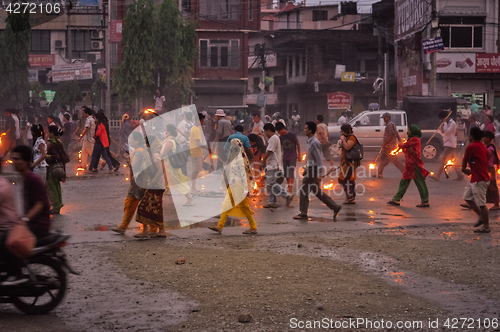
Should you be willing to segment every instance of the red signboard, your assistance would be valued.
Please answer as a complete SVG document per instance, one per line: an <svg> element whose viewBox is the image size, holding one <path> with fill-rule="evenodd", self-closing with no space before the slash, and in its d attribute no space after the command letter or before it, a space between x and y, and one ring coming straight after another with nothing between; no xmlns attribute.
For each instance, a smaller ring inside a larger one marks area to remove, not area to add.
<svg viewBox="0 0 500 332"><path fill-rule="evenodd" d="M500 53L476 53L476 73L500 73Z"/></svg>
<svg viewBox="0 0 500 332"><path fill-rule="evenodd" d="M113 20L111 21L111 25L110 42L113 43L118 43L121 41L122 37L122 20Z"/></svg>
<svg viewBox="0 0 500 332"><path fill-rule="evenodd" d="M350 94L342 92L334 92L336 93L332 93L328 94L328 108L331 109L341 109L350 108L351 106L352 101L352 97Z"/></svg>
<svg viewBox="0 0 500 332"><path fill-rule="evenodd" d="M31 67L49 67L53 65L55 65L55 55L53 54L44 55L40 54L29 54L29 59Z"/></svg>

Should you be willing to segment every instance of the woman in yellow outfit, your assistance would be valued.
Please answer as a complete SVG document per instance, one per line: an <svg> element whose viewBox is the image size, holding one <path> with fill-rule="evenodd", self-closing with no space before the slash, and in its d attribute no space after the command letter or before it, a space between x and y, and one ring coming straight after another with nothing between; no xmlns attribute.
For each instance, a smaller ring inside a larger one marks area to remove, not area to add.
<svg viewBox="0 0 500 332"><path fill-rule="evenodd" d="M248 189L253 187L253 179L251 173L250 163L244 150L242 142L239 139L235 138L231 140L231 144L229 152L228 161L224 168L224 179L227 189L227 193L222 204L221 215L218 225L209 227L208 228L216 232L221 233L228 216L238 217L239 218L246 217L249 222L250 228L242 233L245 234L257 234L257 229L250 206L248 195Z"/></svg>

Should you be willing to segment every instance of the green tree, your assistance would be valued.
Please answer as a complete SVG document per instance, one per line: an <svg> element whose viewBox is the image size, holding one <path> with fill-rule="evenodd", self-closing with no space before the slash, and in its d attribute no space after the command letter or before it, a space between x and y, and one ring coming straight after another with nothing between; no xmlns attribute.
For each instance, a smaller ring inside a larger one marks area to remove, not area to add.
<svg viewBox="0 0 500 332"><path fill-rule="evenodd" d="M30 95L32 99L38 102L39 102L46 99L46 95L43 89L43 87L41 83L37 81L36 82L32 82L30 85Z"/></svg>
<svg viewBox="0 0 500 332"><path fill-rule="evenodd" d="M160 84L164 91L169 91L165 94L167 108L172 109L188 102L192 93L191 86L191 79L194 61L197 55L197 49L195 45L196 35L196 28L192 23L184 21L178 7L178 2L173 0L165 0L158 6L154 6L151 0L136 0L128 9L124 24L122 44L124 55L123 61L115 71L113 81L115 90L121 100L131 103L137 98L145 97L150 99L156 87L158 73L160 74L161 80Z"/></svg>
<svg viewBox="0 0 500 332"><path fill-rule="evenodd" d="M105 85L102 78L104 76L98 75L98 77L92 85L89 92L93 110L94 105L98 103L101 99L101 92L105 87Z"/></svg>
<svg viewBox="0 0 500 332"><path fill-rule="evenodd" d="M70 110L74 110L76 102L82 101L82 92L80 87L76 81L62 81L58 84L54 98L54 102L61 106L70 105Z"/></svg>
<svg viewBox="0 0 500 332"><path fill-rule="evenodd" d="M29 20L29 13L25 14L9 14L6 20L6 27L0 39L0 100L5 103L17 107L28 100L29 96L30 85L28 79L29 73L28 68L30 67L29 58L30 27Z"/></svg>
<svg viewBox="0 0 500 332"><path fill-rule="evenodd" d="M117 93L120 99L128 103L133 103L136 98L140 98L148 95L152 95L155 85L155 67L154 54L155 44L157 40L155 21L156 14L154 5L152 0L137 0L127 7L127 14L124 21L124 26L121 43L123 48L123 61L115 70L113 80L114 89Z"/></svg>

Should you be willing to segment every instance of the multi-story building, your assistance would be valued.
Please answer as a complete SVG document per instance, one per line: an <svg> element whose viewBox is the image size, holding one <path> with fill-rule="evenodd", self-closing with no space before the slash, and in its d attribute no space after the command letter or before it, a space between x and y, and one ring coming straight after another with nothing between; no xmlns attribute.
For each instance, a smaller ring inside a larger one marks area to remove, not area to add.
<svg viewBox="0 0 500 332"><path fill-rule="evenodd" d="M356 3L348 2L336 5L302 7L282 2L282 8L277 7L274 21L263 22L263 28L275 27L273 30L263 31L252 36L250 41L249 74L248 94L246 100L250 107L257 110L257 98L261 91L258 86L261 80L262 72L259 62L255 62L256 55L252 53L254 49L253 45L265 43L266 55L266 76L275 80L266 87L266 113L271 114L278 110L284 118L289 118L294 110L298 111L303 119L312 120L318 114L323 114L329 122L335 122L343 109L328 107L328 94L336 92L344 92L352 95L352 107L355 112L365 110L370 103L375 103L379 101L378 95L373 93L373 83L379 75L379 45L378 38L374 36L372 24L372 14L357 14ZM342 79L341 72L347 72L353 79ZM394 62L392 57L390 64L392 67Z"/></svg>
<svg viewBox="0 0 500 332"><path fill-rule="evenodd" d="M499 26L500 4L497 0L459 0L453 1L397 0L395 4L395 39L397 44L398 66L398 103L407 95L425 96L429 95L446 96L453 96L468 100L471 104L474 100L481 106L486 105L500 109L500 81ZM437 36L443 39L443 49L433 54L426 54L423 48L423 41Z"/></svg>
<svg viewBox="0 0 500 332"><path fill-rule="evenodd" d="M243 105L248 81L248 34L260 29L260 16L261 0L184 0L183 9L188 16L197 20L199 25L197 32L197 43L199 50L199 57L196 63L193 78L193 89L195 93L194 101L198 107Z"/></svg>

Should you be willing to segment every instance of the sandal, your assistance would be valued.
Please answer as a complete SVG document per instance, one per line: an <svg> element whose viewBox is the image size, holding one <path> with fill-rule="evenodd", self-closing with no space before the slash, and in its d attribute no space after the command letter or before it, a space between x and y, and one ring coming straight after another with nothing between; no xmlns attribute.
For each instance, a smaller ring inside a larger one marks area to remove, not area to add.
<svg viewBox="0 0 500 332"><path fill-rule="evenodd" d="M418 207L422 207L420 208L425 207L430 207L430 204L428 203L423 203L423 202L415 206Z"/></svg>
<svg viewBox="0 0 500 332"><path fill-rule="evenodd" d="M295 216L292 218L301 220L305 219L308 219L308 216L304 214L299 214Z"/></svg>
<svg viewBox="0 0 500 332"><path fill-rule="evenodd" d="M480 228L482 229L478 229L474 230L474 233L490 233L491 231L492 230L488 229Z"/></svg>
<svg viewBox="0 0 500 332"><path fill-rule="evenodd" d="M222 230L220 229L216 226L210 226L207 228L220 234L221 234Z"/></svg>
<svg viewBox="0 0 500 332"><path fill-rule="evenodd" d="M110 230L118 234L123 235L125 232L125 230L118 227L117 228L113 228Z"/></svg>
<svg viewBox="0 0 500 332"><path fill-rule="evenodd" d="M166 238L169 236L166 234L159 234L157 233L153 235L150 237L157 238Z"/></svg>
<svg viewBox="0 0 500 332"><path fill-rule="evenodd" d="M386 203L389 205L397 206L400 206L400 203L393 200L389 201Z"/></svg>
<svg viewBox="0 0 500 332"><path fill-rule="evenodd" d="M241 233L244 234L257 234L257 230L255 229L250 229L246 230L243 232Z"/></svg>
<svg viewBox="0 0 500 332"><path fill-rule="evenodd" d="M151 239L151 236L148 234L143 233L139 233L133 236L134 238L146 240L147 239Z"/></svg>
<svg viewBox="0 0 500 332"><path fill-rule="evenodd" d="M464 208L471 209L471 207L466 203L463 203L459 204L459 205Z"/></svg>

